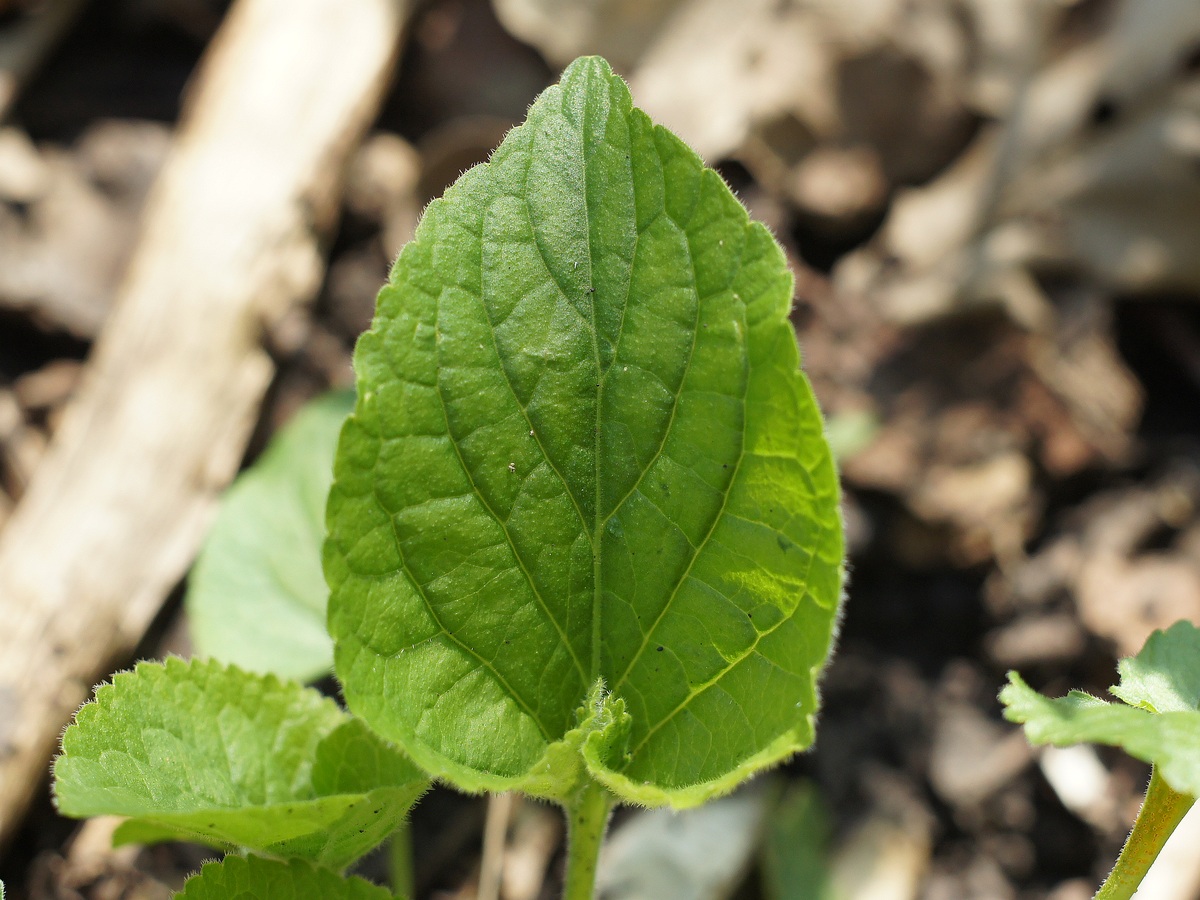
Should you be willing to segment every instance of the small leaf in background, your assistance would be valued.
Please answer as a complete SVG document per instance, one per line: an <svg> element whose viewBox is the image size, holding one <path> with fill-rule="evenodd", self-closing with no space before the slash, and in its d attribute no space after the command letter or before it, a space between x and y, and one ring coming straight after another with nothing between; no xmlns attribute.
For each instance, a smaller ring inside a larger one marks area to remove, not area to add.
<svg viewBox="0 0 1200 900"><path fill-rule="evenodd" d="M1120 683L1109 690L1125 703L1109 703L1076 690L1061 699L1049 699L1029 688L1016 672L1009 672L1009 684L999 693L1008 720L1023 724L1030 743L1061 746L1089 742L1118 746L1137 758L1154 765L1167 784L1179 793L1200 796L1200 628L1183 620L1167 630L1154 632L1138 654L1119 663Z"/></svg>
<svg viewBox="0 0 1200 900"><path fill-rule="evenodd" d="M590 775L626 801L694 806L812 744L817 706L816 681L830 649L841 593L843 547L836 473L788 317L794 285L783 252L763 225L751 221L726 184L678 139L633 107L628 87L594 56L573 62L492 155L431 204L379 297L374 326L359 340L355 360L360 399L339 441L325 558L336 666L350 708L429 770L468 790L536 789L577 772L559 749L582 721L576 711L600 682L609 694L580 747Z"/></svg>
<svg viewBox="0 0 1200 900"><path fill-rule="evenodd" d="M96 699L83 707L63 736L63 754L55 763L55 792L60 812L75 817L114 814L132 817L116 833L116 843L184 839L224 848L239 847L341 867L363 855L389 835L429 783L410 761L313 689L210 662L186 661L172 658L163 663L142 663L97 690Z"/></svg>
<svg viewBox="0 0 1200 900"><path fill-rule="evenodd" d="M333 872L298 861L287 862L252 856L246 857L228 856L223 861L206 863L199 872L187 881L183 891L176 895L177 900L395 900L388 890L355 877L345 878Z"/></svg>
<svg viewBox="0 0 1200 900"><path fill-rule="evenodd" d="M189 579L186 601L191 634L198 653L257 672L272 672L286 679L313 680L326 674L332 666L332 647L325 625L328 591L320 568L325 509L338 433L354 402L353 392L340 390L309 402L273 439L258 461L238 478L222 500L220 510Z"/></svg>

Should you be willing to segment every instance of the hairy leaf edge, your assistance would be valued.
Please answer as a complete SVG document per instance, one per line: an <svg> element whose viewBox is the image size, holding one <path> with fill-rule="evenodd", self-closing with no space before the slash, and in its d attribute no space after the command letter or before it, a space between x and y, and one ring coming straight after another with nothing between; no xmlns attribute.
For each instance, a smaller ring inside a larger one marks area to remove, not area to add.
<svg viewBox="0 0 1200 900"><path fill-rule="evenodd" d="M793 387L802 392L821 422L822 442L820 465L832 471L837 521L826 530L835 534L840 561L837 567L838 591L822 660L810 670L815 705L790 729L719 777L674 788L641 784L608 767L599 756L600 743L586 738L580 751L591 774L623 800L640 805L668 805L678 808L690 807L729 792L750 777L809 748L815 738L815 722L820 710L819 677L831 659L840 629L847 580L840 482L836 475L836 464L825 438L826 424L801 365L801 352L789 321L790 301L777 309L757 327L786 332ZM574 731L569 731L560 739L544 743L542 755L521 774L503 775L478 769L448 758L399 723L394 741L424 770L468 793L522 791L548 799L558 799L559 792L541 789L548 769ZM394 261L382 291L394 289L401 260L408 247L434 240L425 227L431 210L445 203L474 179L484 177L499 146L488 159L463 173L443 194L427 205L412 239ZM688 155L689 161L702 171L713 171L691 147L666 126L654 122L635 104L630 114L646 116L656 134L664 135ZM763 223L751 219L742 202L737 203L744 227L765 230L786 268L786 262L776 240ZM357 402L342 427L341 437L358 425L359 408L364 401L362 384L357 384ZM598 64L606 77L614 75L608 63L600 57L584 57L572 64ZM524 121L507 134L501 146L528 125ZM335 671L344 648L335 640ZM350 692L342 685L349 704L354 705ZM331 626L335 610L331 601L329 615ZM736 195L723 178L722 183L736 199ZM379 320L373 319L370 331L375 331ZM559 81L546 90L561 89ZM795 279L789 268L787 275L790 283ZM324 553L332 551L327 539Z"/></svg>

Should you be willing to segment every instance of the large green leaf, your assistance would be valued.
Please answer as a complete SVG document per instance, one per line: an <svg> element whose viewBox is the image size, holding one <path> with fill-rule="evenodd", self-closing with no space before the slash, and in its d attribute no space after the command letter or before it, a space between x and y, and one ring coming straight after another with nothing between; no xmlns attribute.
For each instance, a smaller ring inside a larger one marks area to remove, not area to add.
<svg viewBox="0 0 1200 900"><path fill-rule="evenodd" d="M199 873L188 880L182 892L175 895L180 900L393 900L392 895L385 889L358 878L344 878L331 871L297 861L285 862L253 856L246 858L230 856L221 861L206 863Z"/></svg>
<svg viewBox="0 0 1200 900"><path fill-rule="evenodd" d="M1200 628L1183 620L1167 630L1154 632L1137 655L1119 662L1120 683L1109 690L1124 703L1113 704L1075 690L1065 697L1052 700L1030 689L1016 672L1009 672L1009 683L1000 693L1008 720L1024 724L1028 739L1035 744L1049 743L1062 746L1086 741L1118 746L1133 756L1156 766L1159 774L1176 793L1200 796Z"/></svg>
<svg viewBox="0 0 1200 900"><path fill-rule="evenodd" d="M842 543L835 471L787 317L793 283L780 248L691 150L632 106L628 90L601 59L574 62L495 152L430 206L379 297L376 320L357 347L358 402L341 435L328 511L325 562L336 665L350 707L427 768L470 790L518 788L553 797L578 773L581 753L591 774L628 800L693 805L812 743L816 678L828 654L841 592ZM576 713L598 681L605 686L582 718Z"/></svg>
<svg viewBox="0 0 1200 900"><path fill-rule="evenodd" d="M75 817L114 814L133 817L118 830L117 840L141 842L182 838L221 847L245 847L279 856L302 858L335 867L344 866L376 846L394 829L428 784L427 778L406 758L314 690L217 664L169 659L164 664L142 663L97 690L96 698L81 709L63 737L63 754L55 763L55 792L60 812Z"/></svg>
<svg viewBox="0 0 1200 900"><path fill-rule="evenodd" d="M311 679L327 674L332 664L332 648L325 625L328 592L321 570L321 545L324 538L324 514L338 432L353 403L353 392L333 392L309 403L276 436L258 461L238 478L222 500L220 510L190 577L186 600L192 637L199 653L257 672L272 672L284 678Z"/></svg>

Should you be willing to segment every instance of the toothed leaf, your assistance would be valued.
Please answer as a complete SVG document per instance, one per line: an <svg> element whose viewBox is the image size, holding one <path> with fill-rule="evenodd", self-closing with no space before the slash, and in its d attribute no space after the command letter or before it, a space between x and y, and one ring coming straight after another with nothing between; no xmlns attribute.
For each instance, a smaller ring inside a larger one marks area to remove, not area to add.
<svg viewBox="0 0 1200 900"><path fill-rule="evenodd" d="M224 848L243 847L278 856L309 859L338 869L369 851L394 829L429 783L413 763L313 689L215 663L169 659L164 663L142 663L98 689L95 700L83 706L63 737L63 754L55 763L55 792L60 812L75 817L115 814L132 817L117 830L118 843L184 839Z"/></svg>
<svg viewBox="0 0 1200 900"><path fill-rule="evenodd" d="M221 861L206 863L199 873L188 879L182 892L175 895L178 900L393 900L393 895L387 890L356 877L345 878L331 871L298 861L285 862L253 856L246 858L230 856Z"/></svg>

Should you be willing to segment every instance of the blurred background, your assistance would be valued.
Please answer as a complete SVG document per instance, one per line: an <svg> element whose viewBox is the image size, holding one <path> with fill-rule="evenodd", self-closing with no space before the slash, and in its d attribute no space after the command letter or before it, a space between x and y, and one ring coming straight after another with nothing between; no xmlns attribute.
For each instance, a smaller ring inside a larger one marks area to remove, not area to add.
<svg viewBox="0 0 1200 900"><path fill-rule="evenodd" d="M1200 9L1193 0L416 0L399 5L398 35L363 123L314 177L312 276L264 320L265 376L243 396L252 416L237 436L211 435L230 471L212 476L214 494L308 398L352 383L350 348L371 317L375 294L426 203L490 151L575 55L601 53L629 81L636 103L691 144L781 240L797 279L793 322L843 470L851 578L839 648L825 678L817 747L748 791L687 817L619 811L601 876L605 898L1087 899L1112 863L1136 812L1148 769L1109 749L1031 750L994 699L1010 668L1052 695L1076 686L1101 695L1152 629L1200 615ZM89 384L92 344L134 324L129 260L146 270L155 251L143 214L157 175L176 158L181 114L202 132L204 103L191 110L198 64L241 0L0 0L0 528L26 528L21 500L53 462L57 430ZM176 845L111 852L97 835L55 815L43 785L29 803L11 807L0 871L14 898L166 898L207 851ZM487 801L437 790L418 806L413 825L417 897L476 898ZM562 833L557 811L517 801L500 820L497 897L518 900L557 896ZM132 632L75 676L89 684L135 657L188 648L177 587L199 539L181 542ZM1188 824L1140 897L1200 898L1197 826ZM0 592L0 643L17 632L21 595ZM107 557L92 560L91 579L103 582ZM210 53L208 78L233 56Z"/></svg>

